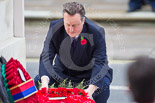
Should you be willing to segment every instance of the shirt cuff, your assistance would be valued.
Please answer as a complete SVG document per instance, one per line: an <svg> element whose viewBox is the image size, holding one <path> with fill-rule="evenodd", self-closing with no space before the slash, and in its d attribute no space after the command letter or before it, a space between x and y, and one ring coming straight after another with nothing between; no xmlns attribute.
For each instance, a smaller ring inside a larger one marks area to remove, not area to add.
<svg viewBox="0 0 155 103"><path fill-rule="evenodd" d="M43 78L47 78L49 83L49 77L45 75L44 74L41 78L41 82Z"/></svg>
<svg viewBox="0 0 155 103"><path fill-rule="evenodd" d="M99 87L93 84L90 85L94 85L96 87L96 91Z"/></svg>

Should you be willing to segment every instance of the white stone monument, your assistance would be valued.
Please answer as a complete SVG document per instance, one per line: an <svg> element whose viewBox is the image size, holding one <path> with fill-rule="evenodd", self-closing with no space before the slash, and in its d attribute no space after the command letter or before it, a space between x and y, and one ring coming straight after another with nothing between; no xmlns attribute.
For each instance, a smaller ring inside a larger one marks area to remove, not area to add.
<svg viewBox="0 0 155 103"><path fill-rule="evenodd" d="M0 0L0 56L4 56L5 57L7 61L12 57L15 59L18 59L25 68L26 66L26 56L25 43L24 26L24 0Z"/></svg>

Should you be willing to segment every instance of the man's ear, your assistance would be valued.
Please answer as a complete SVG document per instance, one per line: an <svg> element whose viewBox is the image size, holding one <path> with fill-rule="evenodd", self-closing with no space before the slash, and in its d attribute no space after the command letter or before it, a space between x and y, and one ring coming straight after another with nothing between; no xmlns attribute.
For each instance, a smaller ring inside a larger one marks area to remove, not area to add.
<svg viewBox="0 0 155 103"><path fill-rule="evenodd" d="M83 17L83 22L85 22L85 17Z"/></svg>
<svg viewBox="0 0 155 103"><path fill-rule="evenodd" d="M85 17L83 17L82 23L83 25L85 21Z"/></svg>

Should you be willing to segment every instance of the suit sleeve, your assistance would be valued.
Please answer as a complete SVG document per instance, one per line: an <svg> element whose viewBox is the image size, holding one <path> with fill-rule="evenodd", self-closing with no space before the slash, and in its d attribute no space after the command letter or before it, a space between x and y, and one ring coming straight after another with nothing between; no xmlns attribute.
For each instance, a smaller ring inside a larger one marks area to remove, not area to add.
<svg viewBox="0 0 155 103"><path fill-rule="evenodd" d="M44 75L48 76L50 79L51 75L50 77L50 71L53 67L53 60L55 56L56 52L56 51L53 40L52 27L54 24L52 21L50 24L50 27L48 33L46 37L46 41L45 39L44 44L43 50L40 56L39 72L40 77L42 77Z"/></svg>
<svg viewBox="0 0 155 103"><path fill-rule="evenodd" d="M90 84L96 85L97 87L102 88L104 81L104 79L103 79L107 72L109 68L108 65L107 57L106 52L106 48L105 37L105 33L103 28L100 28L100 33L103 33L95 38L97 40L95 40L96 42L94 47L95 47L93 54L93 58L95 59L94 61L94 65L92 71L91 79L90 80Z"/></svg>

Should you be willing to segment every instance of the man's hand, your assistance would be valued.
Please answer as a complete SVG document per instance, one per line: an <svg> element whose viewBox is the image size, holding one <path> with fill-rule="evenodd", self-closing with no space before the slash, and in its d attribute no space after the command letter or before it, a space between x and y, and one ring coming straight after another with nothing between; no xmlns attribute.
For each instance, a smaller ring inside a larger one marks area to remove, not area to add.
<svg viewBox="0 0 155 103"><path fill-rule="evenodd" d="M91 99L93 94L96 90L97 88L97 86L90 84L88 88L86 89L85 90L86 93L88 93L88 95Z"/></svg>
<svg viewBox="0 0 155 103"><path fill-rule="evenodd" d="M42 85L40 89L43 88L47 88L48 91L48 85L49 81L47 77L42 77L41 79Z"/></svg>

